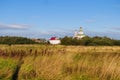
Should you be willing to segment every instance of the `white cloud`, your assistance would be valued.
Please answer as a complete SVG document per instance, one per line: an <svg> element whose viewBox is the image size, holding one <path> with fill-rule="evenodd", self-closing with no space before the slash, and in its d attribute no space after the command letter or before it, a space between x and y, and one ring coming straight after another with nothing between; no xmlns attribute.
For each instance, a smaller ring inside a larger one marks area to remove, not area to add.
<svg viewBox="0 0 120 80"><path fill-rule="evenodd" d="M40 31L39 33L42 35L58 35L56 34L63 35L68 34L72 32L73 32L73 30L67 29L51 29L53 30L50 29L48 30Z"/></svg>
<svg viewBox="0 0 120 80"><path fill-rule="evenodd" d="M120 32L107 30L105 31L86 31L86 33L85 34L89 36L93 36L91 37L96 36L105 36L115 39L119 39L120 41L120 36L119 38Z"/></svg>
<svg viewBox="0 0 120 80"><path fill-rule="evenodd" d="M69 36L73 36L74 32L74 30L66 30L62 29L64 30L52 30L46 31L48 30L44 31L24 31L20 30L22 31L13 32L9 32L5 31L7 32L1 31L0 32L0 36L21 36L31 38L44 38L48 39L53 36L60 37ZM92 36L90 37L95 36L107 36L111 38L118 39L120 39L119 34L120 36L120 32L112 31L101 31L103 32L99 31L94 31L84 30L85 35Z"/></svg>
<svg viewBox="0 0 120 80"><path fill-rule="evenodd" d="M13 29L19 30L24 29L28 29L28 26L30 25L24 24L0 24L0 30Z"/></svg>
<svg viewBox="0 0 120 80"><path fill-rule="evenodd" d="M120 31L120 27L112 27L114 28L110 28L113 30Z"/></svg>
<svg viewBox="0 0 120 80"><path fill-rule="evenodd" d="M91 19L90 19L86 19L85 22L90 23L92 23L96 21Z"/></svg>

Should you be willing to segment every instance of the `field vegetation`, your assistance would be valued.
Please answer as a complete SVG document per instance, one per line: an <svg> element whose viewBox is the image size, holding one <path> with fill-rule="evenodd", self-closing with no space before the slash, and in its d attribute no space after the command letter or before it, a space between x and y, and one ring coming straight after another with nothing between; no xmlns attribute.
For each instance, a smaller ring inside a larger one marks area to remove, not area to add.
<svg viewBox="0 0 120 80"><path fill-rule="evenodd" d="M104 36L105 37L96 36L92 37L86 36L81 39L79 39L71 37L66 36L62 38L61 39L61 44L64 45L80 45L84 46L82 45L87 46L120 46L120 40L111 39L111 38Z"/></svg>
<svg viewBox="0 0 120 80"><path fill-rule="evenodd" d="M81 39L74 38L72 37L66 36L62 38L60 38L61 42L61 45L72 45L87 46L120 46L120 40L111 39L111 38L104 36L105 37L96 36L92 37L86 36ZM32 39L24 37L12 36L0 36L0 44L5 44L9 45L18 44L49 44L49 41L45 39Z"/></svg>
<svg viewBox="0 0 120 80"><path fill-rule="evenodd" d="M35 44L37 45L0 45L0 80L120 80L120 47L118 46L73 46L53 45L39 45Z"/></svg>

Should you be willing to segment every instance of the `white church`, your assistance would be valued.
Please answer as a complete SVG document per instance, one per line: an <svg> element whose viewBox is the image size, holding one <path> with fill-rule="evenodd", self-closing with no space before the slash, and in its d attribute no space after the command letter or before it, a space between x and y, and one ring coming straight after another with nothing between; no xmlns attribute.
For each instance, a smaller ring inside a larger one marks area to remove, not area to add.
<svg viewBox="0 0 120 80"><path fill-rule="evenodd" d="M80 28L77 32L77 29L74 34L73 38L82 39L84 36L85 38L85 35L81 26Z"/></svg>
<svg viewBox="0 0 120 80"><path fill-rule="evenodd" d="M74 34L73 38L82 39L84 36L85 38L85 35L82 29L82 27L80 27L80 28L77 32L77 29ZM49 39L49 43L52 44L60 44L62 42L56 37L52 37Z"/></svg>

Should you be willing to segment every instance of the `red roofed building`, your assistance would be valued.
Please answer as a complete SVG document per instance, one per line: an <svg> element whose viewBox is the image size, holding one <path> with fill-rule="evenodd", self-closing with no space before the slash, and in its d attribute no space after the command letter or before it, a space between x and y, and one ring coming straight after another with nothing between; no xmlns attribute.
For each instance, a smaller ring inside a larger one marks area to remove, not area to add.
<svg viewBox="0 0 120 80"><path fill-rule="evenodd" d="M50 44L60 44L62 42L56 37L51 37L49 40Z"/></svg>
<svg viewBox="0 0 120 80"><path fill-rule="evenodd" d="M50 40L57 40L57 38L55 37L51 37Z"/></svg>

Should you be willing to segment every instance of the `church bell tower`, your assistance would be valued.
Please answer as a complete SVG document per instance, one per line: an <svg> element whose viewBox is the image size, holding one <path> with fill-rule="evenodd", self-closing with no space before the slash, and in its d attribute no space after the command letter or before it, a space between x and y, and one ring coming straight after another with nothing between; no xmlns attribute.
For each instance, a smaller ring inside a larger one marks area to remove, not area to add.
<svg viewBox="0 0 120 80"><path fill-rule="evenodd" d="M85 35L81 26L78 32L76 30L73 37L73 38L82 39L84 36L85 38Z"/></svg>

